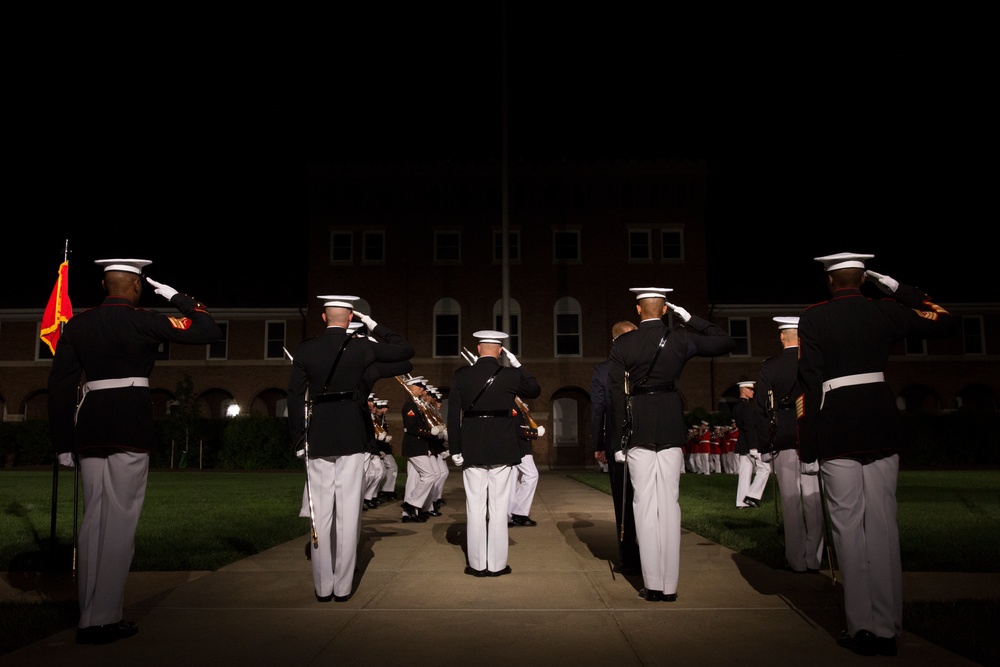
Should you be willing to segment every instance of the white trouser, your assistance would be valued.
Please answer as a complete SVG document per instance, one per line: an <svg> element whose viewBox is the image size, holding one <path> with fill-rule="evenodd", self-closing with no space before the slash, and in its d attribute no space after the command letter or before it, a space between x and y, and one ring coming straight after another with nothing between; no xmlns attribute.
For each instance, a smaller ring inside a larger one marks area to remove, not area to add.
<svg viewBox="0 0 1000 667"><path fill-rule="evenodd" d="M712 453L714 454L710 454L710 473L722 473L721 454L716 454Z"/></svg>
<svg viewBox="0 0 1000 667"><path fill-rule="evenodd" d="M407 461L407 479L405 487L404 501L415 508L428 511L433 508L433 500L437 499L432 496L435 489L435 485L441 474L441 470L435 462L436 456L423 455L410 457Z"/></svg>
<svg viewBox="0 0 1000 667"><path fill-rule="evenodd" d="M398 465L394 457L390 452L384 455L384 462L386 471L386 475L382 486L381 491L387 493L394 493L398 476Z"/></svg>
<svg viewBox="0 0 1000 667"><path fill-rule="evenodd" d="M83 516L78 535L77 581L80 612L79 627L113 624L122 620L126 581L134 553L134 537L144 501L149 467L149 455L145 453L121 452L106 457L80 457L79 462L83 493Z"/></svg>
<svg viewBox="0 0 1000 667"><path fill-rule="evenodd" d="M539 474L531 453L523 456L519 464L515 466L511 476L510 504L508 516L512 515L529 516L534 497L538 484Z"/></svg>
<svg viewBox="0 0 1000 667"><path fill-rule="evenodd" d="M364 487L363 496L365 500L371 500L377 497L380 488L384 482L385 474L385 467L381 457L374 454L365 454L364 482Z"/></svg>
<svg viewBox="0 0 1000 667"><path fill-rule="evenodd" d="M315 591L318 596L347 596L351 594L360 536L365 452L349 455L307 459L307 472L309 476L318 541L318 545L312 549L311 562Z"/></svg>
<svg viewBox="0 0 1000 667"><path fill-rule="evenodd" d="M699 474L710 474L710 453L696 452L695 455L696 472Z"/></svg>
<svg viewBox="0 0 1000 667"><path fill-rule="evenodd" d="M761 500L770 474L770 465L762 461L760 453L740 455L736 503L736 507L747 507L743 500L748 496L757 500Z"/></svg>
<svg viewBox="0 0 1000 667"><path fill-rule="evenodd" d="M639 447L630 447L627 454L628 470L634 490L633 508L644 586L648 589L661 591L666 594L676 594L678 586L681 531L681 513L679 501L679 480L683 463L683 448L672 447L656 451Z"/></svg>
<svg viewBox="0 0 1000 667"><path fill-rule="evenodd" d="M440 455L431 456L432 462L438 471L438 477L435 481L432 487L432 491L429 498L432 506L434 502L442 498L444 486L450 473L448 466L447 459Z"/></svg>
<svg viewBox="0 0 1000 667"><path fill-rule="evenodd" d="M868 630L880 637L892 637L900 634L902 626L902 576L897 517L896 493L898 473L898 454L865 465L848 458L822 460L821 465L822 483L827 499L837 563L843 579L845 610L848 631L852 636L861 630Z"/></svg>
<svg viewBox="0 0 1000 667"><path fill-rule="evenodd" d="M825 546L824 533L824 517L818 475L801 475L798 455L795 450L780 450L773 462L781 500L786 560L794 570L820 569Z"/></svg>
<svg viewBox="0 0 1000 667"><path fill-rule="evenodd" d="M468 564L472 569L498 572L508 565L508 530L506 513L509 506L510 477L513 467L506 465L491 466L471 466L463 469L463 482L466 494L467 508L467 548Z"/></svg>

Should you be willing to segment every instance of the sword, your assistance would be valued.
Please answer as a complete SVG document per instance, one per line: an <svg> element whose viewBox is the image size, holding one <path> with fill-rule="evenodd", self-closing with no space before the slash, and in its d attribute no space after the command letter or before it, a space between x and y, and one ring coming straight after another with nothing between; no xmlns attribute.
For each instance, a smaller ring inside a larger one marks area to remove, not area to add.
<svg viewBox="0 0 1000 667"><path fill-rule="evenodd" d="M306 488L310 519L311 533L313 548L318 548L318 532L317 532L311 488L309 469L309 454L308 433L312 410L312 402L309 397L309 392L307 387L306 392L304 410L304 426L301 440L303 444L306 478ZM283 347L284 354L288 357L290 362L294 361L293 356L288 352L287 348Z"/></svg>

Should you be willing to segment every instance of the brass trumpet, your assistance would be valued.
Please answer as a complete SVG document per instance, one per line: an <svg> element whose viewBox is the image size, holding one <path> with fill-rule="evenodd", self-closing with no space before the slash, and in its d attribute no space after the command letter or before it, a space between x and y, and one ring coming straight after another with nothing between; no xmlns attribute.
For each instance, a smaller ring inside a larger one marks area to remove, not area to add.
<svg viewBox="0 0 1000 667"><path fill-rule="evenodd" d="M528 425L521 425L525 432L525 436L530 439L533 439L544 436L545 432L544 426L538 424L533 418L527 406L520 397L515 396L515 403L522 413ZM474 365L478 359L477 355L473 354L467 348L463 347L462 356L470 365Z"/></svg>

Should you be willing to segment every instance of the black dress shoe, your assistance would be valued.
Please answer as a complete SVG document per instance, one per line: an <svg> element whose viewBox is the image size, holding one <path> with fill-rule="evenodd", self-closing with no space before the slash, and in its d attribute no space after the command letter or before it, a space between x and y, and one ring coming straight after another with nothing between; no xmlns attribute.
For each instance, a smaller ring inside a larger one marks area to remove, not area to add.
<svg viewBox="0 0 1000 667"><path fill-rule="evenodd" d="M512 573L512 568L508 565L502 569L498 571L487 571L487 576L493 577L497 577Z"/></svg>
<svg viewBox="0 0 1000 667"><path fill-rule="evenodd" d="M333 600L335 596L332 594L324 596L321 596L317 594L315 596L317 602L325 603Z"/></svg>
<svg viewBox="0 0 1000 667"><path fill-rule="evenodd" d="M430 517L437 517L442 516L441 512L435 509L433 510L424 512L422 513Z"/></svg>
<svg viewBox="0 0 1000 667"><path fill-rule="evenodd" d="M876 641L876 636L872 632L865 630L859 630L853 637L845 632L839 637L837 643L842 647L847 648L858 655L867 656L873 656L877 654Z"/></svg>
<svg viewBox="0 0 1000 667"><path fill-rule="evenodd" d="M662 601L667 602L675 602L677 599L677 595L678 594L675 593L671 594L663 594L662 599Z"/></svg>
<svg viewBox="0 0 1000 667"><path fill-rule="evenodd" d="M487 577L488 571L484 569L482 570L476 570L470 566L466 566L464 570L464 574L476 577Z"/></svg>
<svg viewBox="0 0 1000 667"><path fill-rule="evenodd" d="M744 504L750 507L755 508L759 508L761 503L759 499L755 499L748 496L743 499Z"/></svg>
<svg viewBox="0 0 1000 667"><path fill-rule="evenodd" d="M135 635L138 631L137 625L133 622L122 620L117 623L86 627L77 629L76 644L108 644Z"/></svg>
<svg viewBox="0 0 1000 667"><path fill-rule="evenodd" d="M512 515L511 523L516 526L534 526L538 523L531 519L527 516L521 515Z"/></svg>
<svg viewBox="0 0 1000 667"><path fill-rule="evenodd" d="M340 596L334 595L332 599L336 602L345 602L349 600L351 596L352 595Z"/></svg>
<svg viewBox="0 0 1000 667"><path fill-rule="evenodd" d="M663 601L663 595L662 591L643 588L639 592L638 597L649 602Z"/></svg>

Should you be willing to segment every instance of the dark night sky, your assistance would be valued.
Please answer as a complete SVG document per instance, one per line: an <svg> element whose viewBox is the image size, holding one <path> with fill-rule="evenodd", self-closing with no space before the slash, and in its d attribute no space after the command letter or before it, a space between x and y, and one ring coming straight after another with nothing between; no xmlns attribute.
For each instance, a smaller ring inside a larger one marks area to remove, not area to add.
<svg viewBox="0 0 1000 667"><path fill-rule="evenodd" d="M3 307L44 307L66 239L71 239L73 269L105 255L154 258L149 274L221 307L237 289L253 296L244 304L287 299L286 281L304 237L302 167L312 160L414 156L500 159L502 107L500 3L445 3L432 10L407 5L326 15L300 31L274 17L164 23L137 16L132 32L83 17L33 17L22 25L26 49L11 80L8 164L13 165L2 266ZM644 6L582 9L578 4L529 7L523 2L507 12L507 102L510 157L706 157L709 161L710 294L714 301L814 301L823 298L815 255L846 251L875 253L873 268L926 288L942 303L997 299L985 276L992 249L984 230L996 216L986 198L987 164L994 154L985 127L996 115L988 83L994 79L976 17L941 14L826 16L719 13L709 16L681 15ZM279 231L262 243L252 227L280 220ZM87 300L73 273L71 295Z"/></svg>

